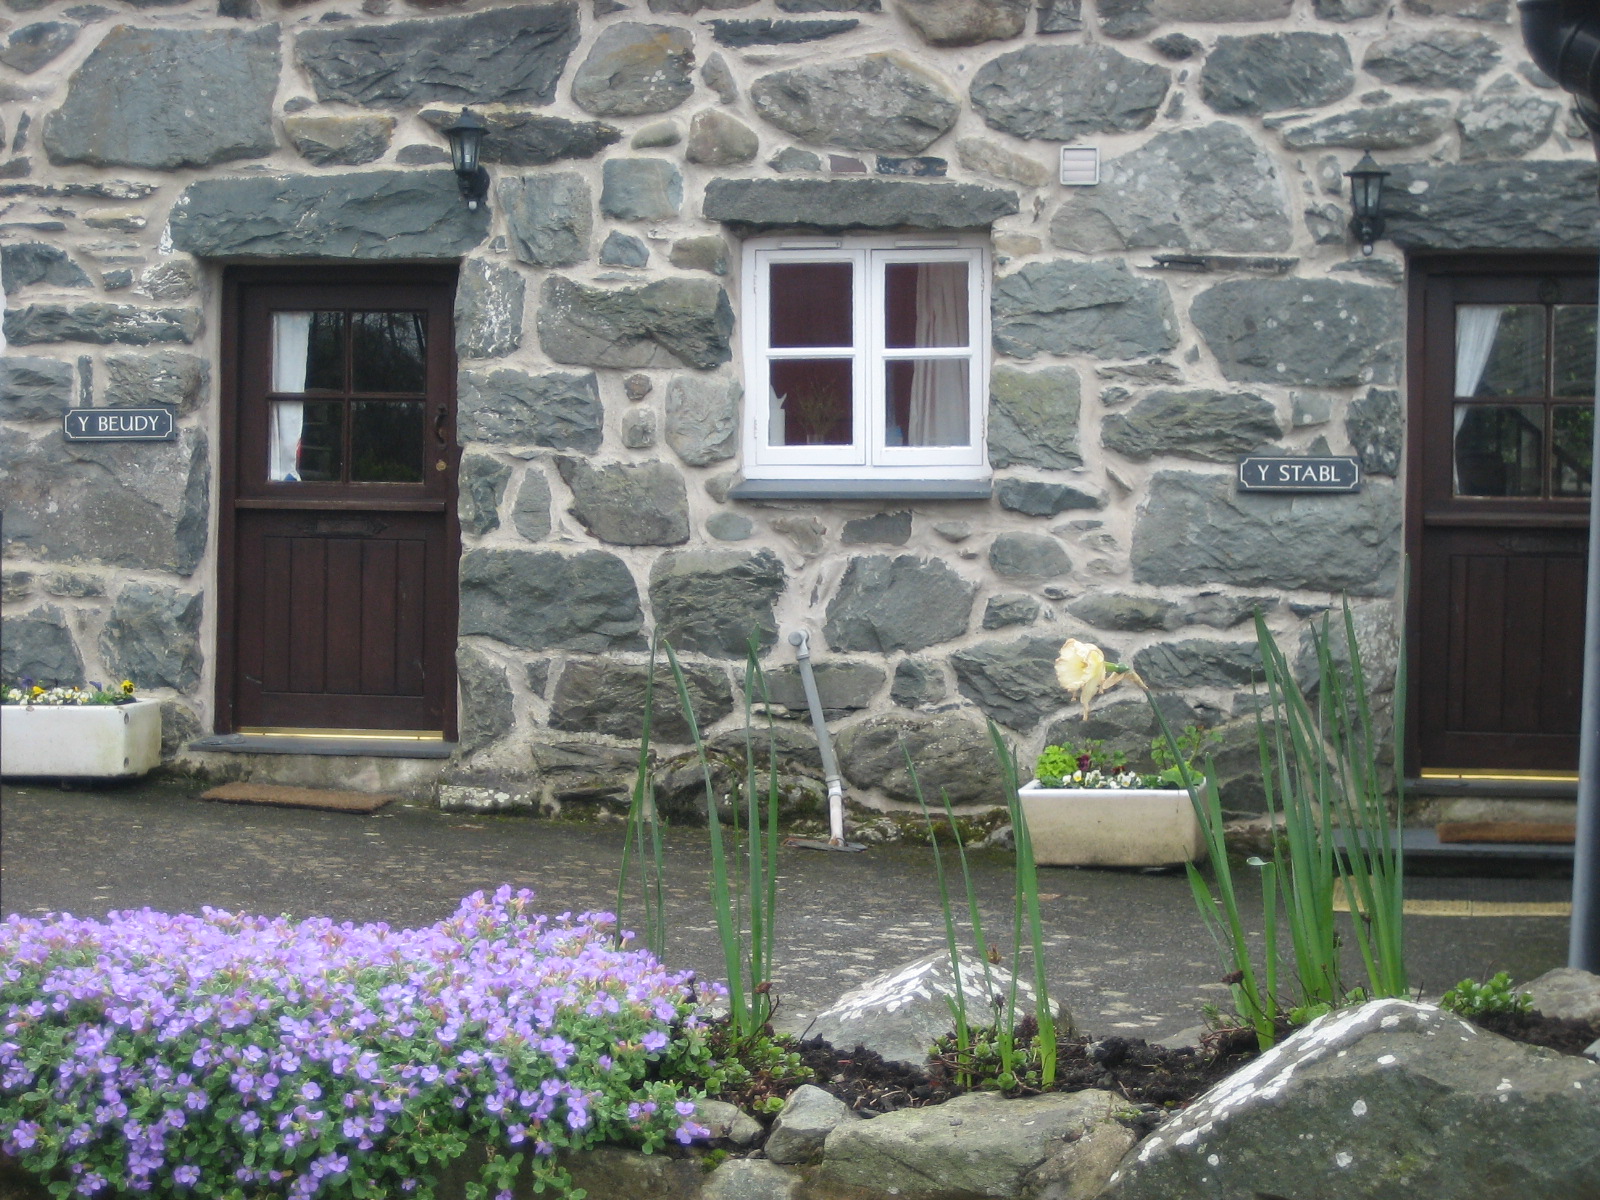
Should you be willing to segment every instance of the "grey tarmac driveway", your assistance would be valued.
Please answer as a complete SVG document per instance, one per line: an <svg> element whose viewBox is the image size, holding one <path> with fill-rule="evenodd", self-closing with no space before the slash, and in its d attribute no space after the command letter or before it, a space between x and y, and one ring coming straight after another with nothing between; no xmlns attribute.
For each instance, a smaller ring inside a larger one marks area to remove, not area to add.
<svg viewBox="0 0 1600 1200"><path fill-rule="evenodd" d="M191 912L204 905L239 911L421 926L446 917L466 893L507 884L534 889L547 912L614 909L622 840L621 826L447 813L399 801L372 816L219 804L198 800L199 785L170 780L99 790L66 790L34 783L0 788L0 910L7 914L63 911L89 917L128 907ZM1199 920L1183 874L1040 868L1047 964L1054 991L1089 1033L1161 1037L1197 1024L1201 1003L1226 1000L1220 960ZM931 855L926 846L875 846L858 855L787 847L781 855L775 985L782 998L778 1024L796 1030L840 993L883 970L944 945L944 927ZM1556 917L1412 917L1407 926L1412 980L1434 996L1460 978L1505 969L1522 981L1564 962L1567 922ZM724 975L708 894L709 858L703 829L666 829L670 964L718 979ZM972 857L976 884L990 940L1011 928L1010 856L987 851ZM1451 880L1455 895L1474 884Z"/></svg>

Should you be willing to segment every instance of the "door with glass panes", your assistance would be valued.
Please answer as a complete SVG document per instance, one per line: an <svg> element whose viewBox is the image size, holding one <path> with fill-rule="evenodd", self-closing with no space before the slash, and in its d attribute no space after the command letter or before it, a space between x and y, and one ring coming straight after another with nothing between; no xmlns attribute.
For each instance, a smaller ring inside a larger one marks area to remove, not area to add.
<svg viewBox="0 0 1600 1200"><path fill-rule="evenodd" d="M1492 773L1565 772L1576 770L1595 389L1596 263L1589 257L1544 260L1414 262L1414 332L1411 485L1413 695L1416 767Z"/></svg>
<svg viewBox="0 0 1600 1200"><path fill-rule="evenodd" d="M226 591L219 679L219 731L336 730L454 734L457 530L452 313L453 273L411 268L319 279L276 272L243 273L230 279L232 404L228 404L231 479L224 521Z"/></svg>

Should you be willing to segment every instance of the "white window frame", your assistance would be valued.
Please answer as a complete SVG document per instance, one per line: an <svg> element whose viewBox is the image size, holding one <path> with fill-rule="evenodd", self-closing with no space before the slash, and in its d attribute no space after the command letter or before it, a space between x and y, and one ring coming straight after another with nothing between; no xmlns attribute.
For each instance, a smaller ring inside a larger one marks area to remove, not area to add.
<svg viewBox="0 0 1600 1200"><path fill-rule="evenodd" d="M747 413L743 433L743 473L747 479L788 480L972 480L989 478L986 434L990 364L990 248L985 234L906 234L881 236L750 238L743 247L742 298L744 316L742 338ZM967 445L914 447L886 445L885 364L897 358L949 358L969 361L969 439ZM770 364L775 358L852 358L853 443L829 446L769 446ZM886 349L883 268L892 262L967 262L970 345L965 347ZM769 271L773 263L847 262L853 265L853 347L770 347Z"/></svg>

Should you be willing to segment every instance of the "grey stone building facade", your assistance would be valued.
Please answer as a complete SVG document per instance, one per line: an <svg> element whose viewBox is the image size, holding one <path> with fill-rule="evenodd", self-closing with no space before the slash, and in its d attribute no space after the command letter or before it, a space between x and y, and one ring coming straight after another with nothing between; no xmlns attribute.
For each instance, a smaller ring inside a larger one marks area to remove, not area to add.
<svg viewBox="0 0 1600 1200"><path fill-rule="evenodd" d="M1234 802L1252 803L1254 610L1303 656L1309 624L1349 595L1383 696L1393 688L1407 550L1413 555L1413 628L1436 629L1459 602L1415 584L1524 551L1570 560L1571 546L1474 551L1428 545L1419 422L1442 423L1445 456L1492 450L1526 478L1474 488L1458 462L1443 505L1468 521L1486 496L1532 501L1524 542L1572 530L1580 494L1560 476L1585 418L1547 362L1594 323L1595 165L1562 95L1525 58L1508 0L599 0L531 4L384 0L7 0L0 32L0 202L6 349L0 368L0 502L4 502L4 673L61 681L129 677L165 701L169 755L293 778L297 758L186 750L195 738L244 730L408 728L441 735L452 757L394 761L381 779L452 784L508 804L560 801L627 770L653 632L673 642L712 735L741 726L744 647L756 639L780 710L804 714L787 632L811 628L824 698L853 795L873 803L909 800L898 739L959 804L995 800L984 717L995 719L1024 750L1088 734L1140 748L1154 731L1142 700L1118 694L1084 727L1053 680L1050 663L1068 635L1099 642L1162 692L1173 716L1230 730ZM422 512L403 487L451 490L435 541L449 585L414 622L448 645L442 708L395 721L313 697L373 690L364 683L283 683L263 708L259 672L335 651L340 620L271 614L318 592L297 575L292 596L252 607L311 540L361 539L359 481L379 480L375 513ZM428 326L427 362L449 367L437 422L432 391L384 410L425 443L415 467L309 467L316 413L337 411L349 437L403 381L360 392L359 345L339 400L317 401L314 313L341 311L350 331L416 278L449 290L453 334ZM1543 354L1539 387L1461 387L1461 331L1429 314L1429 281L1470 278L1487 288L1446 302L1496 310L1486 379L1518 353ZM1247 454L1358 456L1366 479L1354 495L1262 495L1238 490L1236 460ZM67 443L60 428L66 408L171 405L179 431L171 442ZM1350 237L1346 171L1368 150L1388 169L1387 232L1368 257ZM488 205L471 211L458 194L443 133L465 105L487 119ZM1449 711L1419 766L1495 766L1495 719ZM1460 638L1416 660L1426 695L1459 694ZM259 514L314 511L318 478L346 488L322 524L257 530ZM1435 360L1457 364L1441 413L1426 410L1422 375ZM1063 147L1098 158L1098 183L1060 184ZM264 467L286 418L290 466ZM288 383L268 354L302 358Z"/></svg>

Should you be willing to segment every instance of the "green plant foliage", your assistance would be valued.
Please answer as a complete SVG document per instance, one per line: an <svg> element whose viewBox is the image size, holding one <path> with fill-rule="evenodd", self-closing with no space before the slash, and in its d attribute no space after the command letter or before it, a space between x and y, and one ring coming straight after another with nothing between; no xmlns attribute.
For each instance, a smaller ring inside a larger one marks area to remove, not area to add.
<svg viewBox="0 0 1600 1200"><path fill-rule="evenodd" d="M1486 981L1465 978L1444 993L1440 1001L1441 1006L1463 1017L1471 1018L1486 1014L1524 1014L1532 1011L1532 993L1514 991L1509 973L1502 970Z"/></svg>

